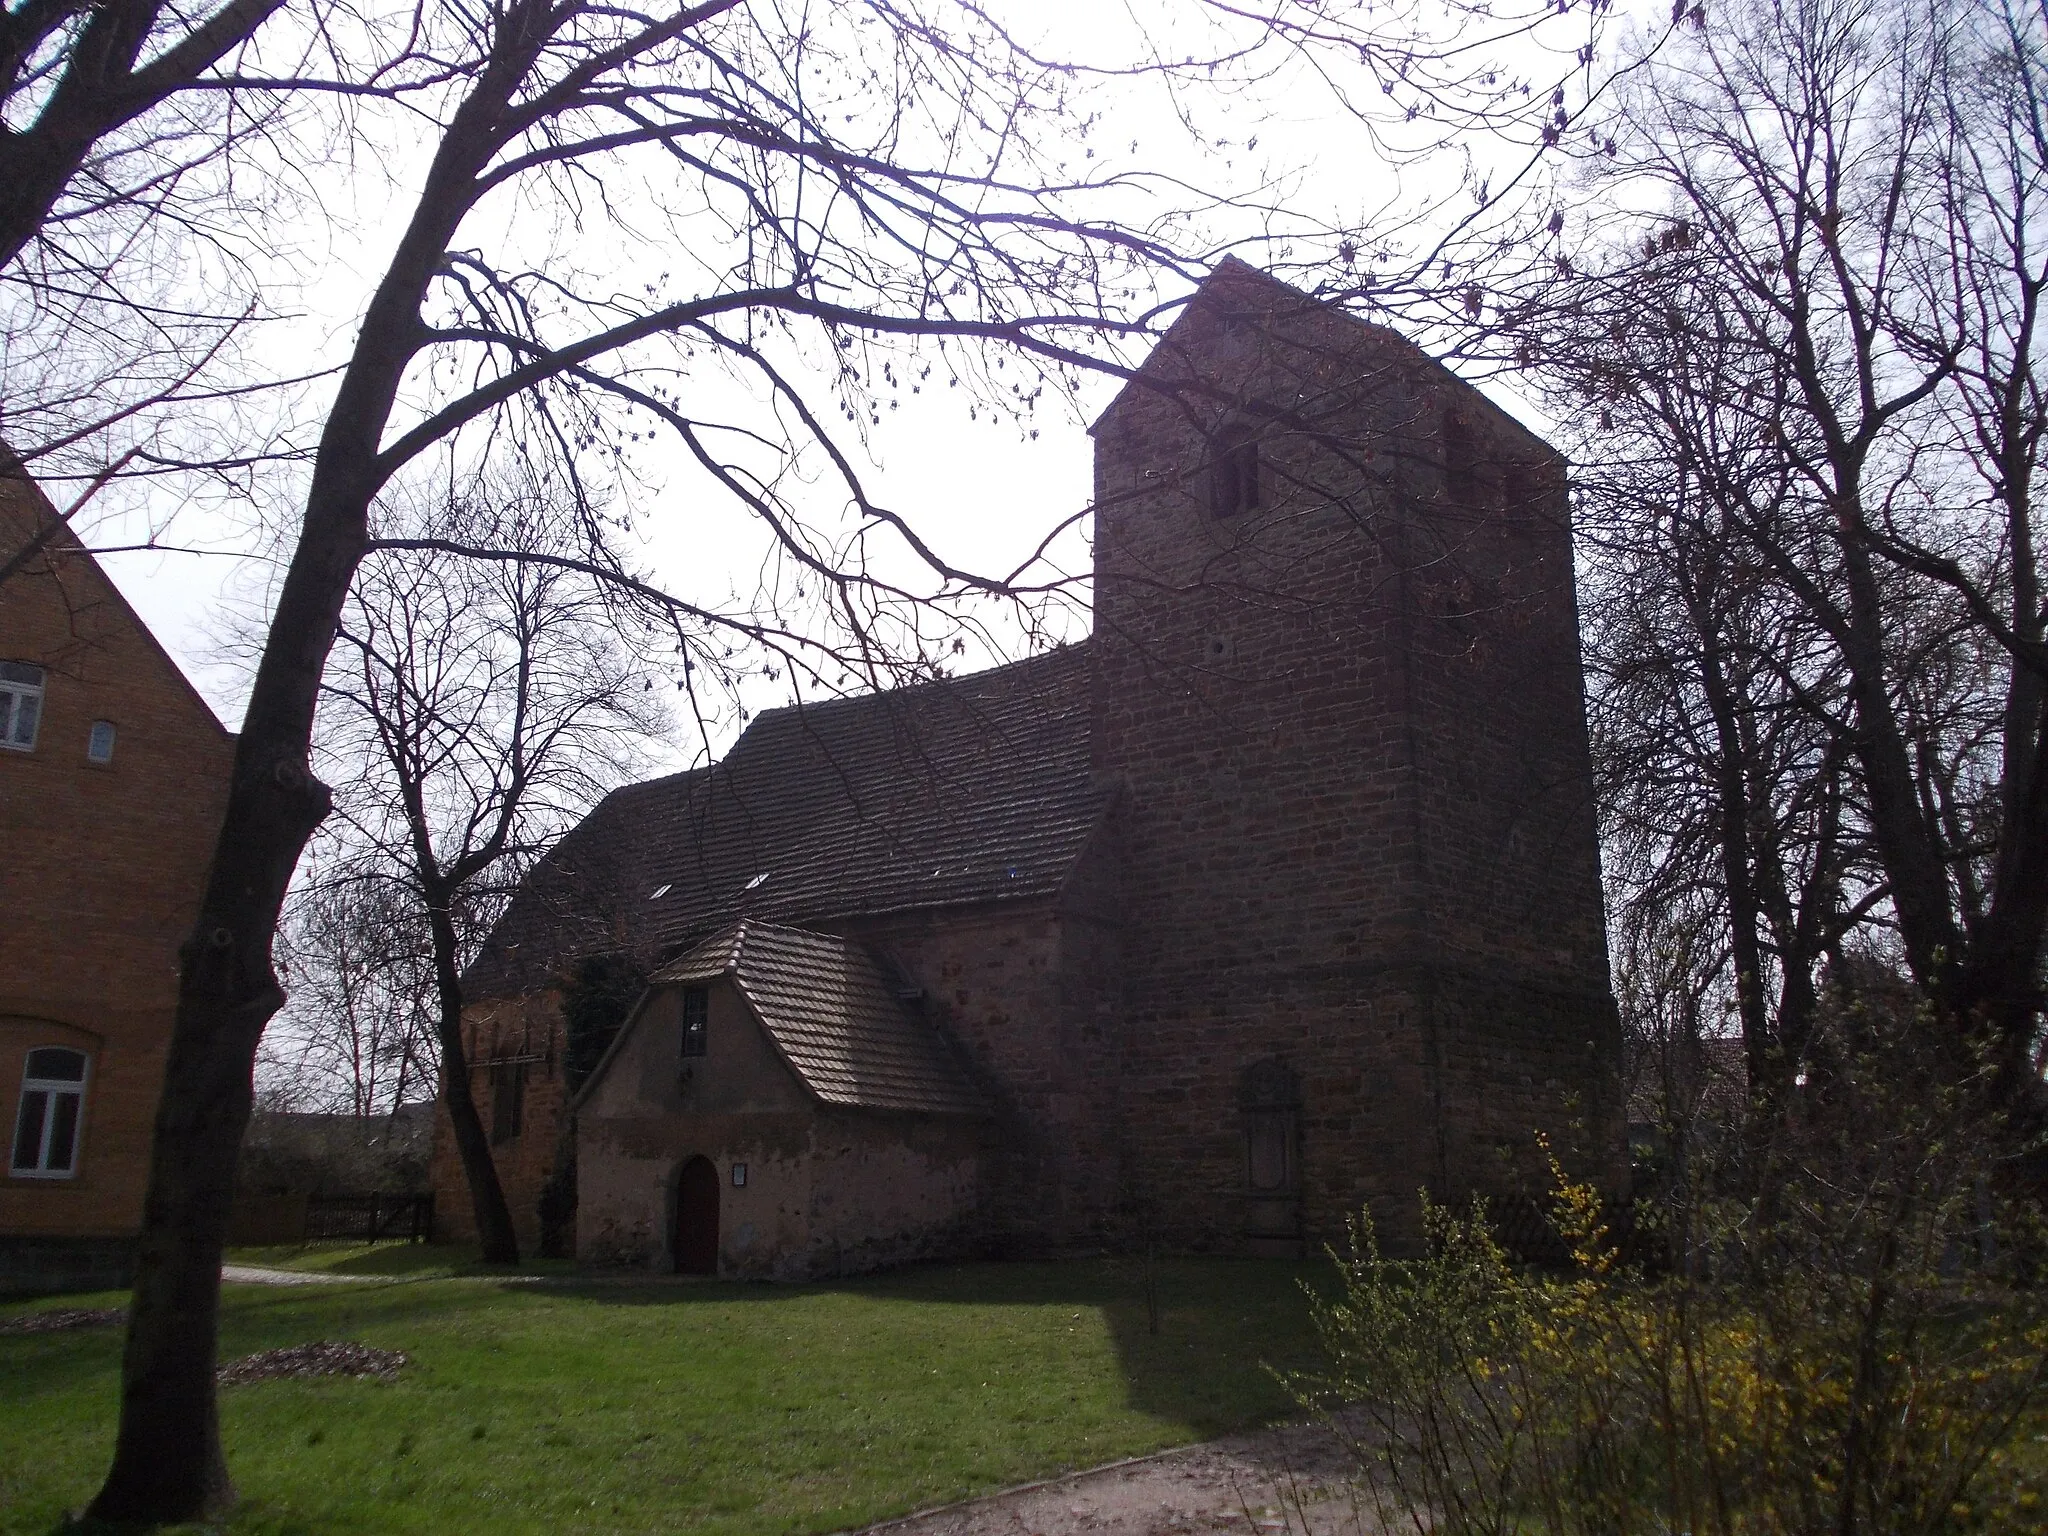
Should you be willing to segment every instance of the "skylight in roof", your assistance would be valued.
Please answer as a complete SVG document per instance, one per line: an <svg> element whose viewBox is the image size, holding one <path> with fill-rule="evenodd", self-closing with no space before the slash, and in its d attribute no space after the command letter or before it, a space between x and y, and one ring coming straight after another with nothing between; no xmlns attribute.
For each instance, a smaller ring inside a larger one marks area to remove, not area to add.
<svg viewBox="0 0 2048 1536"><path fill-rule="evenodd" d="M763 885L769 877L768 872L762 872L753 877L743 889L751 891Z"/></svg>
<svg viewBox="0 0 2048 1536"><path fill-rule="evenodd" d="M666 883L659 886L650 893L649 900L659 899L673 889L672 884Z"/></svg>

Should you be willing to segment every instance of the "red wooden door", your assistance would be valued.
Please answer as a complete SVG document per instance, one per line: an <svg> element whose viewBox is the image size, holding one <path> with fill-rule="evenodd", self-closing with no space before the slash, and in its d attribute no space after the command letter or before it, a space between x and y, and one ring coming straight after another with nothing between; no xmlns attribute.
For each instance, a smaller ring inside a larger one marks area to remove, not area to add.
<svg viewBox="0 0 2048 1536"><path fill-rule="evenodd" d="M686 1163L679 1174L675 1207L676 1221L673 1248L677 1273L716 1275L719 1243L719 1183L716 1168L708 1159L698 1156Z"/></svg>

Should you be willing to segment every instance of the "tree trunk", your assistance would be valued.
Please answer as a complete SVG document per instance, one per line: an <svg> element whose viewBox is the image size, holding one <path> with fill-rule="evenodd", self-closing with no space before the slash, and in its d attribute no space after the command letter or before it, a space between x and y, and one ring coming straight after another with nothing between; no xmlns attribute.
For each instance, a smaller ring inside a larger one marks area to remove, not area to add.
<svg viewBox="0 0 2048 1536"><path fill-rule="evenodd" d="M412 782L406 786L406 814L411 822L415 877L426 900L426 929L434 941L434 992L441 1006L435 1020L440 1036L440 1084L467 1184L485 1264L518 1264L518 1235L512 1231L512 1212L498 1178L498 1162L484 1134L475 1096L469 1092L469 1053L463 1049L463 972L460 941L455 932L455 892L434 856L434 843L428 834L423 784Z"/></svg>
<svg viewBox="0 0 2048 1536"><path fill-rule="evenodd" d="M284 1000L269 959L277 912L300 851L329 806L327 790L303 770L304 746L274 750L274 735L259 728L240 737L226 826L244 831L218 846L198 931L184 949L179 1000L156 1123L143 1218L138 1274L123 1364L121 1419L113 1466L88 1515L104 1520L164 1522L205 1518L226 1508L235 1498L221 1446L213 1373L218 1327L220 1269L239 1147L252 1105L251 1067L263 1027Z"/></svg>
<svg viewBox="0 0 2048 1536"><path fill-rule="evenodd" d="M88 1516L116 1521L172 1523L215 1513L234 1498L220 1443L213 1368L218 1325L219 1270L236 1159L250 1109L254 1057L263 1026L284 1000L271 965L271 945L291 875L331 799L307 767L320 686L344 604L368 544L368 506L392 468L378 453L399 384L421 340L420 306L454 232L479 192L476 174L504 140L503 108L550 37L543 0L518 0L496 19L499 46L446 130L393 260L372 298L320 438L303 522L272 620L236 749L233 781L197 928L182 954L180 991L145 1200L139 1272L124 1359L121 1416L114 1462Z"/></svg>
<svg viewBox="0 0 2048 1536"><path fill-rule="evenodd" d="M1764 984L1764 954L1760 936L1762 910L1753 878L1749 828L1752 820L1744 741L1731 688L1722 666L1721 645L1716 618L1688 596L1700 648L1700 678L1715 730L1714 786L1730 945L1750 1096L1764 1120L1782 1097L1780 1079L1790 1073L1771 1030Z"/></svg>
<svg viewBox="0 0 2048 1536"><path fill-rule="evenodd" d="M2039 707L2032 727L2032 752L2008 755L2025 759L2025 779L2001 786L2007 823L2002 827L1991 908L1974 941L1970 957L1971 1004L1989 1038L1997 1074L1997 1096L2001 1103L2040 1118L2038 1078L2032 1055L2041 1008L2040 967L2044 930L2048 930L2048 763L2043 760L2039 743L2048 736L2048 706Z"/></svg>
<svg viewBox="0 0 2048 1536"><path fill-rule="evenodd" d="M490 1263L518 1264L520 1255L510 1212L469 1083L458 1015L452 1025L444 1016L439 1026L443 1055L444 1101L471 1198L483 1260Z"/></svg>
<svg viewBox="0 0 2048 1536"><path fill-rule="evenodd" d="M282 588L236 749L228 801L195 931L181 952L180 991L152 1148L136 1284L123 1369L121 1420L113 1465L88 1514L97 1519L162 1523L203 1517L234 1498L220 1446L213 1371L219 1301L219 1272L236 1160L251 1106L254 1057L263 1028L285 999L272 967L271 948L286 891L304 847L330 807L331 796L306 766L319 687L341 608L366 546L367 510L372 490L362 459L326 453L314 476L301 536Z"/></svg>

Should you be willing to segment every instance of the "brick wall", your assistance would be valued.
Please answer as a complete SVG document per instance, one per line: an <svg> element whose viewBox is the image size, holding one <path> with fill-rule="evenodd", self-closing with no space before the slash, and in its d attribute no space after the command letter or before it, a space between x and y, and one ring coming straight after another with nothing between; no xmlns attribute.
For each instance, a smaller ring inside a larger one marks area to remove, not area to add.
<svg viewBox="0 0 2048 1536"><path fill-rule="evenodd" d="M64 1241L121 1244L139 1225L153 1123L175 1005L179 946L191 931L225 802L233 741L89 557L69 539L0 587L0 658L47 669L43 711L34 751L0 750L0 1107L11 1144L27 1050L40 1045L73 1046L90 1057L78 1173L68 1180L0 1177L0 1272L8 1249ZM21 481L0 481L0 552L11 553L48 512L38 493ZM94 721L112 721L116 732L111 762L88 763L87 742Z"/></svg>

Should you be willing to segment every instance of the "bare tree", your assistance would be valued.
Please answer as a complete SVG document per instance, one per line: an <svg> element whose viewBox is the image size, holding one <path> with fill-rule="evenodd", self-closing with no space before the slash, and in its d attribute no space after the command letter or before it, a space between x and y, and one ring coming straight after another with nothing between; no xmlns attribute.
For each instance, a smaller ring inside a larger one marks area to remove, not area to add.
<svg viewBox="0 0 2048 1536"><path fill-rule="evenodd" d="M34 473L76 486L60 499L60 517L33 532L22 548L0 549L0 583L10 577L114 477L176 469L182 455L162 440L173 416L219 415L266 382L228 373L238 335L255 312L238 250L259 202L238 190L232 152L273 125L285 96L263 87L237 88L235 72L253 59L252 38L279 7L279 0L230 0L186 9L151 0L33 0L0 13L0 378L6 401L0 474Z"/></svg>
<svg viewBox="0 0 2048 1536"><path fill-rule="evenodd" d="M370 956L369 981L388 990L393 1013L422 1004L441 1069L442 1094L472 1199L486 1260L517 1262L517 1239L472 1090L463 1030L463 973L516 880L542 848L643 760L645 742L664 722L645 672L619 644L623 614L604 585L585 573L538 561L471 562L445 553L384 550L363 564L341 623L316 737L320 768L338 783L339 838L351 848L342 877L380 882L373 895L359 884L347 900L378 900L397 921L386 953ZM576 535L546 491L484 476L457 494L379 512L379 527L395 533L422 520L455 541L472 540L538 557Z"/></svg>
<svg viewBox="0 0 2048 1536"><path fill-rule="evenodd" d="M2037 1094L2043 937L2048 924L2048 780L2042 764L2044 651L2041 570L2033 519L2042 425L2037 307L2047 271L2035 211L2048 187L2042 16L1988 0L1799 0L1716 11L1636 72L1613 110L1578 139L1607 217L1632 233L1589 249L1553 245L1553 272L1507 302L1522 347L1545 371L1632 550L1681 539L1684 578L1709 605L1658 623L1699 689L1703 723L1731 666L1767 685L1768 697L1731 691L1692 774L1717 807L1721 899L1751 909L1803 990L1828 932L1859 920L1882 925L1943 1020L1960 1071L1980 1048L1993 1052L2007 1103ZM1802 816L1811 857L1782 882L1761 856ZM1796 722L1799 752L1772 760L1774 720ZM1761 986L1764 960L1736 957L1741 986ZM1718 594L1755 604L1761 628Z"/></svg>
<svg viewBox="0 0 2048 1536"><path fill-rule="evenodd" d="M1722 1000L1741 1031L1749 1084L1766 1119L1800 1069L1815 1018L1817 967L1882 899L1841 731L1848 707L1840 665L1798 608L1754 563L1730 558L1728 519L1715 494L1718 481L1652 455L1604 467L1581 487L1580 532L1597 551L1586 630L1609 883L1629 996L1685 998L1685 1049L1697 1051L1700 1028Z"/></svg>
<svg viewBox="0 0 2048 1536"><path fill-rule="evenodd" d="M212 1384L221 1249L235 1152L249 1112L249 1070L263 1026L282 1000L269 957L280 906L302 848L331 805L308 757L326 664L359 566L377 545L370 507L391 479L430 448L489 430L576 492L643 423L665 426L698 460L704 479L750 510L856 637L846 659L873 665L888 606L914 596L863 573L859 549L808 536L786 499L787 469L757 471L715 413L744 389L762 391L841 479L871 526L894 529L949 589L962 579L892 514L870 502L816 409L775 361L781 339L803 326L844 357L843 400L863 399L863 337L948 336L1013 343L1023 356L1065 362L1060 327L1105 329L1121 266L1154 248L1145 239L1068 214L1056 177L1037 178L1015 124L1040 120L1058 82L1006 58L992 38L891 7L814 17L720 0L667 12L520 1L488 11L428 8L418 18L437 79L438 139L336 389L243 726L222 837L184 968L156 1135L115 1460L93 1513L119 1519L184 1519L230 1500ZM598 194L611 174L644 175L663 190L652 215L683 274L640 284L480 252L468 224L479 208ZM773 618L733 617L678 601L671 606L682 646L790 633ZM582 567L627 577L589 496ZM483 556L501 549L451 528L392 543Z"/></svg>
<svg viewBox="0 0 2048 1536"><path fill-rule="evenodd" d="M1038 57L974 5L882 0L820 8L725 0L651 9L555 0L514 0L483 10L421 2L390 53L364 61L345 87L362 132L426 135L416 193L394 203L392 249L337 374L243 725L221 840L183 968L145 1211L115 1461L92 1513L116 1519L186 1519L231 1499L212 1393L219 1261L234 1154L249 1112L248 1070L264 1025L280 1003L270 946L295 863L331 804L309 754L327 663L359 569L373 552L407 549L597 576L661 610L686 688L752 666L807 692L933 666L938 646L973 627L977 601L1042 598L1069 582L1033 567L991 578L957 565L904 514L873 499L857 470L861 436L897 395L958 381L1020 416L1153 321L1130 319L1162 272L1188 274L1184 187L1136 168L1100 171L1072 94L1090 73ZM670 505L720 501L752 521L770 553L754 596L662 591L634 567L617 536L654 434L685 464ZM575 552L521 552L473 523L381 534L371 510L387 486L429 452L472 466L492 450L568 501L582 534ZM1206 57L1143 58L1133 73L1200 86L1272 37L1265 21L1216 5L1203 16L1249 36ZM1298 45L1408 56L1360 20L1319 23Z"/></svg>
<svg viewBox="0 0 2048 1536"><path fill-rule="evenodd" d="M290 990L290 1003L267 1031L258 1065L261 1092L296 1104L363 1118L391 1112L431 1091L437 1067L435 1040L436 991L430 936L410 889L377 850L348 846L339 836L313 854L314 873L295 887L279 930L278 967Z"/></svg>
<svg viewBox="0 0 2048 1536"><path fill-rule="evenodd" d="M51 238L54 227L107 206L149 195L190 158L182 140L193 124L150 120L169 99L200 84L277 9L282 0L239 0L190 10L168 7L159 0L115 0L88 6L68 0L12 7L0 21L0 109L9 123L0 140L0 267L11 265L34 240Z"/></svg>

